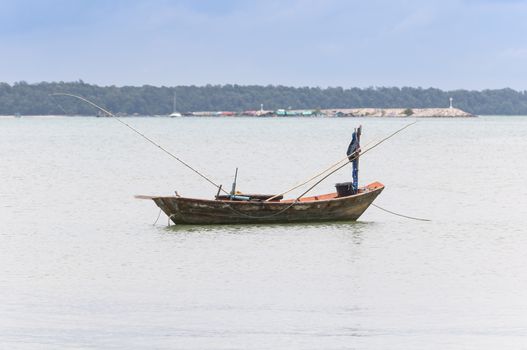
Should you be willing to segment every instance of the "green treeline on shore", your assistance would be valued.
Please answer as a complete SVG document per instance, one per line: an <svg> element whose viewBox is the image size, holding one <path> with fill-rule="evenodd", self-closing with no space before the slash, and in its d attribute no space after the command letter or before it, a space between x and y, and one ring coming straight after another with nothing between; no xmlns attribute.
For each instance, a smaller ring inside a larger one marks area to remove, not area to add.
<svg viewBox="0 0 527 350"><path fill-rule="evenodd" d="M448 107L450 97L454 98L454 106L472 114L483 115L527 115L527 91L519 91L507 88L502 89L475 91L463 90L445 91L433 88L390 87L360 88L333 88L242 85L222 85L159 87L145 85L140 87L130 86L98 86L78 81L29 84L25 82L19 82L14 84L0 83L0 115L95 115L95 109L73 98L54 96L49 94L60 92L80 95L116 113L148 115L164 115L172 113L174 92L177 96L177 108L178 112L203 111L234 111L259 110L262 103L265 110L274 110L282 108L304 109L351 108L433 108Z"/></svg>

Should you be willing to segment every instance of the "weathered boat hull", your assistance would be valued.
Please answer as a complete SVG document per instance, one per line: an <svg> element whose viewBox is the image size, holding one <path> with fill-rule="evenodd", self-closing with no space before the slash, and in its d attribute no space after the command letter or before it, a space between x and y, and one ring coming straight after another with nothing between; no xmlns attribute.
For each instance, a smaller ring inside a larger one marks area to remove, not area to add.
<svg viewBox="0 0 527 350"><path fill-rule="evenodd" d="M358 194L338 198L336 193L304 198L297 202L291 200L275 201L248 201L210 200L196 199L174 196L165 197L145 196L139 197L152 199L175 224L243 224L266 223L290 223L336 221L352 221L357 220L383 190L385 186L377 182L361 188Z"/></svg>

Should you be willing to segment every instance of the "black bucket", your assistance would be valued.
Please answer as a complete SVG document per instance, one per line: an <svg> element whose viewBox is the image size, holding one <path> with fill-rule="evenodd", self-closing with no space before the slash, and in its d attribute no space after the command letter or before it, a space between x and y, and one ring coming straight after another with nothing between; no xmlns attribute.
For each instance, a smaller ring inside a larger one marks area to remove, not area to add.
<svg viewBox="0 0 527 350"><path fill-rule="evenodd" d="M338 197L342 197L349 196L354 194L352 182L347 182L343 183L339 183L335 184L336 189L337 191Z"/></svg>

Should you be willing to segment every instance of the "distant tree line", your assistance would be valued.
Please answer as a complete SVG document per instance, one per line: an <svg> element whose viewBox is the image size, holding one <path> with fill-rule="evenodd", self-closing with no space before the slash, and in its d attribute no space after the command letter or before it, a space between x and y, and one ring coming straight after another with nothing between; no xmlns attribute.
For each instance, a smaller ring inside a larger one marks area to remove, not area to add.
<svg viewBox="0 0 527 350"><path fill-rule="evenodd" d="M307 109L377 107L382 108L427 108L448 107L450 97L454 98L454 106L474 114L485 115L493 114L502 115L527 115L527 92L514 90L509 88L477 91L460 90L446 91L434 88L390 87L352 88L328 87L330 88L244 85L222 85L159 87L145 85L140 87L130 86L99 86L85 83L81 80L75 82L61 82L29 84L25 82L19 82L12 84L0 83L0 115L13 115L19 113L23 115L95 115L95 109L73 98L53 96L49 95L58 92L65 92L82 96L116 113L148 115L164 115L172 113L173 97L177 93L177 108L178 112L203 111L232 111L259 110L262 103L265 110L274 110L282 108Z"/></svg>

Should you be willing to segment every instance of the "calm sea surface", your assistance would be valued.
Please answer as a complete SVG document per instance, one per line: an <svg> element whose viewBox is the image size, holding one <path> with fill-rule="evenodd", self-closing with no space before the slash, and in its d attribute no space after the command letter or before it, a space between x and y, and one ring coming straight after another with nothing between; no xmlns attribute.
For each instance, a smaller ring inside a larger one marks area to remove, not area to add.
<svg viewBox="0 0 527 350"><path fill-rule="evenodd" d="M370 207L357 223L243 226L169 227L163 213L154 227L159 210L152 201L133 199L136 194L171 194L176 190L183 196L213 198L216 189L114 120L103 118L30 117L0 119L0 349L527 349L527 117L483 117L475 119L423 120L361 158L361 184L379 180L387 186L375 204L402 214L427 218L432 222L411 221ZM229 189L235 168L239 166L238 189L249 192L279 193L344 157L354 126L363 125L363 146L382 138L408 123L410 119L362 119L127 118L126 121ZM332 192L334 183L351 179L348 167L317 188L318 193Z"/></svg>

